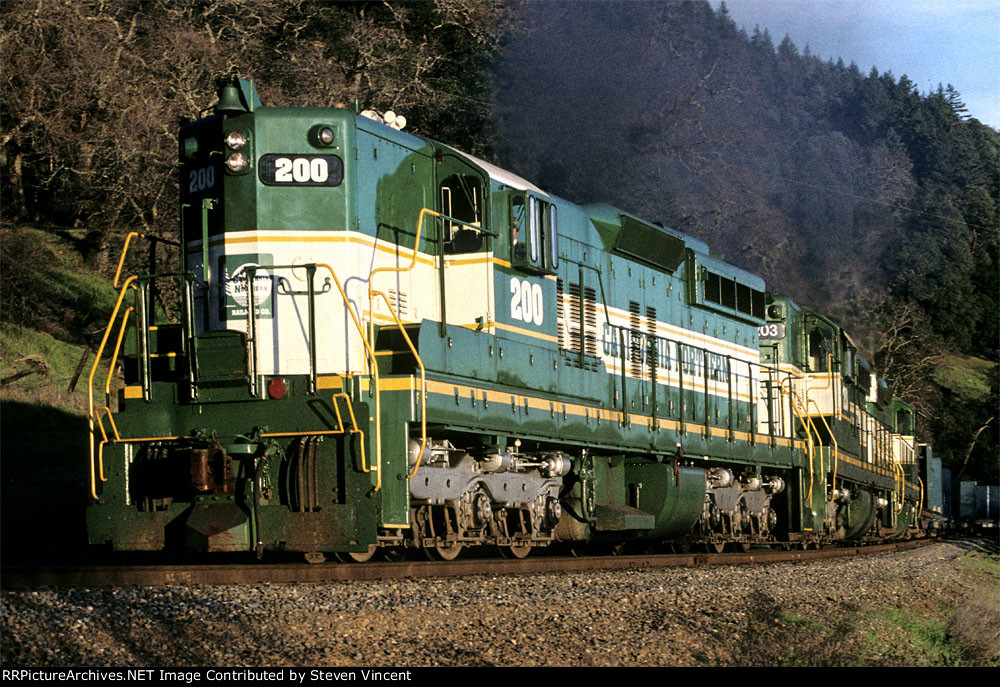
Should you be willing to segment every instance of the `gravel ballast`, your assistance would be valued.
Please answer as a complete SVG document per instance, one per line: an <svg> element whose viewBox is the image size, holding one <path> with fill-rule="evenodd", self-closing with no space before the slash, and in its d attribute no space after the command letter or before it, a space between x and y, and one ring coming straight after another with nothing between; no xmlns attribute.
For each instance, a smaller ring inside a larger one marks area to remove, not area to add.
<svg viewBox="0 0 1000 687"><path fill-rule="evenodd" d="M972 540L936 543L908 551L810 562L731 567L686 568L433 580L397 580L308 584L3 591L2 659L4 666L62 667L235 666L689 666L712 665L995 665L1000 653L996 633L1000 618L996 545Z"/></svg>

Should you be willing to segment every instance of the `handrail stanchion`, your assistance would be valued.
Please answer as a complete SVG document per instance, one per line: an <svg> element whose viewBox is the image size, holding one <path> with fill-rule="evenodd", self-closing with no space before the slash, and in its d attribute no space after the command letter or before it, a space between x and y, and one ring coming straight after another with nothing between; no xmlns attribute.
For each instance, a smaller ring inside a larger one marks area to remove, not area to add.
<svg viewBox="0 0 1000 687"><path fill-rule="evenodd" d="M246 266L244 270L247 282L247 345L248 369L250 380L250 395L255 397L259 395L257 376L258 367L257 332L255 292L255 280L257 268L253 266Z"/></svg>
<svg viewBox="0 0 1000 687"><path fill-rule="evenodd" d="M316 270L316 266L313 264L306 266L308 290L307 300L310 372L309 383L309 390L310 394L315 394L317 387L317 357L316 334L315 294L314 285L314 278Z"/></svg>

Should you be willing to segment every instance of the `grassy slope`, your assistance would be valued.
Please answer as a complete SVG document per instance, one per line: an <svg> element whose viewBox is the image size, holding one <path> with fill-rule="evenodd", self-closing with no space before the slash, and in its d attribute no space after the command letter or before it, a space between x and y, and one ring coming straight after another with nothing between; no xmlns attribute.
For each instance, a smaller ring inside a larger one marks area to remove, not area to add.
<svg viewBox="0 0 1000 687"><path fill-rule="evenodd" d="M782 600L758 592L748 616L748 627L733 656L735 665L766 666L911 666L934 667L979 666L1000 667L1000 555L995 543L970 540L962 542L965 554L951 563L958 570L958 579L938 586L934 594L914 597L912 579L887 577L881 587L898 593L894 602L883 601L855 606L841 604L819 598L809 607L790 610Z"/></svg>
<svg viewBox="0 0 1000 687"><path fill-rule="evenodd" d="M35 373L17 380L0 390L0 403L5 404L10 401L55 407L79 416L86 416L88 407L87 382L94 356L85 346L73 344L58 340L50 334L17 325L5 325L0 332L0 376L5 378L18 372L28 369L28 357L44 360L48 370L47 374ZM85 350L87 358L73 393L67 389ZM96 377L99 383L104 381L103 377Z"/></svg>
<svg viewBox="0 0 1000 687"><path fill-rule="evenodd" d="M31 374L0 388L0 399L47 405L83 415L87 413L87 378L93 358L92 353L72 394L67 389L85 349L98 343L117 295L109 279L84 265L76 246L76 240L70 232L57 233L26 227L4 230L2 235L4 304L3 325L0 329L0 377L6 378L29 367L27 358L43 361L48 374ZM97 379L103 385L104 377Z"/></svg>
<svg viewBox="0 0 1000 687"><path fill-rule="evenodd" d="M991 381L996 379L997 373L997 364L984 359L954 354L945 354L937 367L934 376L934 381L944 388L948 389L961 398L972 401L982 401L987 400L991 392Z"/></svg>

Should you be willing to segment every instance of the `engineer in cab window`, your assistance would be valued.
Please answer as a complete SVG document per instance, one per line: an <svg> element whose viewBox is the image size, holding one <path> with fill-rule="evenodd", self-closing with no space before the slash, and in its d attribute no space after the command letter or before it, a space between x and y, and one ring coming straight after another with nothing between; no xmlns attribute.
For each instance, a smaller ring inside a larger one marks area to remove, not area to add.
<svg viewBox="0 0 1000 687"><path fill-rule="evenodd" d="M512 247L512 259L524 260L527 254L527 247L525 241L525 234L520 230L524 223L525 214L524 199L520 197L516 197L512 200L511 207Z"/></svg>

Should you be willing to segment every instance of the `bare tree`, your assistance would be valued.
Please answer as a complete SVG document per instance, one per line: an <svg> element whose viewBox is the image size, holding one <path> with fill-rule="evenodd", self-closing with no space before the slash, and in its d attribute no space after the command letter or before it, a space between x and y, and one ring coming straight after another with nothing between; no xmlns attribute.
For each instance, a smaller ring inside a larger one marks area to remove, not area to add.
<svg viewBox="0 0 1000 687"><path fill-rule="evenodd" d="M221 0L185 3L163 0L135 3L84 0L63 3L17 0L5 3L0 22L0 87L3 91L4 217L86 226L88 255L96 266L106 265L114 237L131 228L166 234L176 223L175 135L177 116L193 116L212 103L212 78L231 71L259 81L265 99L284 105L326 105L357 100L380 109L414 109L421 115L409 117L417 129L447 120L453 137L464 133L450 111L462 109L466 136L489 116L490 98L471 99L475 105L470 114L468 91L480 93L489 56L500 39L505 9L495 0L439 0L417 3L360 2L335 4L302 0Z"/></svg>

